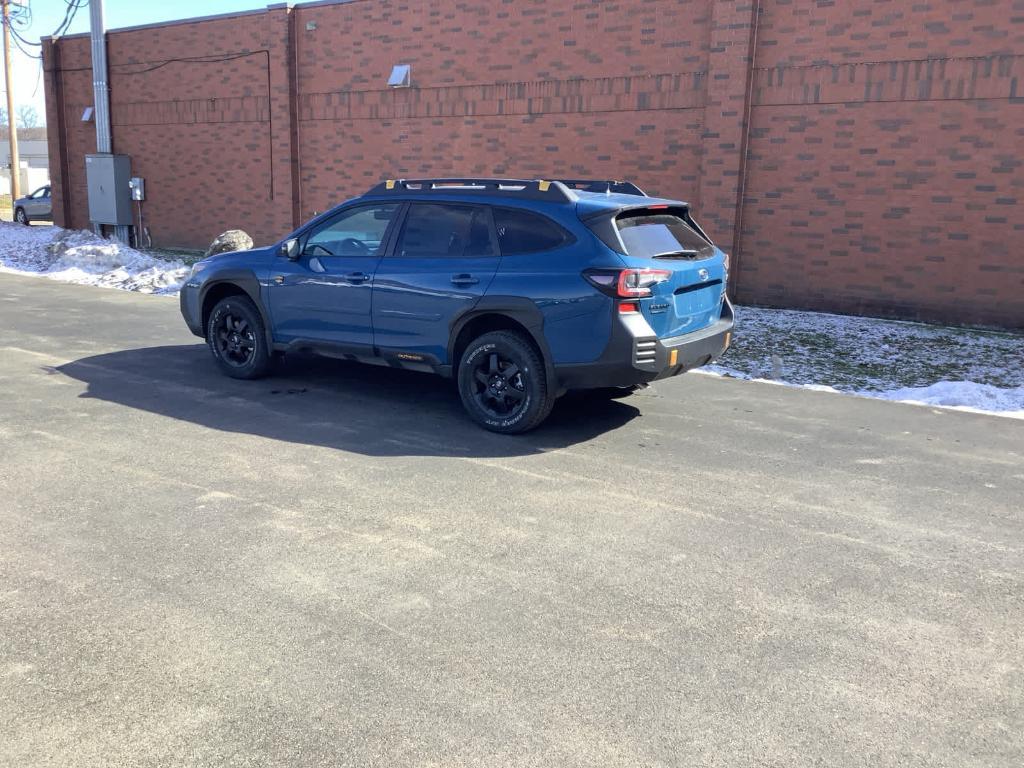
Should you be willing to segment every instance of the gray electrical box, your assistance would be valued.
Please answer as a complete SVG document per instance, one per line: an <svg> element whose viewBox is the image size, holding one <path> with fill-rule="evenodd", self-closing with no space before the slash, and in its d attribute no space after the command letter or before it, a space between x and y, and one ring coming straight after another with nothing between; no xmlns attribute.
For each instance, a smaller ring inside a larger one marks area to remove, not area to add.
<svg viewBox="0 0 1024 768"><path fill-rule="evenodd" d="M130 175L130 159L128 155L95 154L86 156L86 171L88 194L89 218L92 223L112 225L129 225L133 223L131 200Z"/></svg>

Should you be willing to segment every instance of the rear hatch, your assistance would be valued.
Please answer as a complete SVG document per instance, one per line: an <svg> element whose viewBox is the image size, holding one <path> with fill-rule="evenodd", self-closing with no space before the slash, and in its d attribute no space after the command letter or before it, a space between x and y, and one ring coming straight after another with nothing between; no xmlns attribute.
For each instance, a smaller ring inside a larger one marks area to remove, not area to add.
<svg viewBox="0 0 1024 768"><path fill-rule="evenodd" d="M622 210L594 230L607 244L614 234L618 240L612 247L620 253L628 269L656 270L659 281L650 286L651 295L637 300L641 312L659 338L672 337L705 328L720 319L727 277L727 256L714 246L693 221L686 206L652 205Z"/></svg>

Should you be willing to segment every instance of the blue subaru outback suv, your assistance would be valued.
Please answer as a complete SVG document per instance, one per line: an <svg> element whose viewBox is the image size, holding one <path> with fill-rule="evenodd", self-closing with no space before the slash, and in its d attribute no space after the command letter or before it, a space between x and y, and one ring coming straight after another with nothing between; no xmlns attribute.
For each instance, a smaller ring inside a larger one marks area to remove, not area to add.
<svg viewBox="0 0 1024 768"><path fill-rule="evenodd" d="M570 389L590 389L614 396L715 360L728 347L734 314L726 295L729 261L692 218L687 203L649 197L629 182L440 179L388 181L312 220L272 247L219 255L196 263L180 295L181 311L192 333L205 338L217 365L230 377L249 379L267 374L275 354L300 349L340 358L430 372L455 379L465 409L479 425L496 432L515 433L533 429L547 417L556 398Z"/></svg>

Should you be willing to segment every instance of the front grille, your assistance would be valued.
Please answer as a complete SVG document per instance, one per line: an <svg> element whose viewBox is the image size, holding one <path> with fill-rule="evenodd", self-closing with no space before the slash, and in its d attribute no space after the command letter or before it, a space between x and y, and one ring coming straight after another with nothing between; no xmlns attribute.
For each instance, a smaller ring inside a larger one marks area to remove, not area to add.
<svg viewBox="0 0 1024 768"><path fill-rule="evenodd" d="M657 341L653 339L649 340L637 340L635 343L634 360L637 365L650 365L656 363L657 349Z"/></svg>

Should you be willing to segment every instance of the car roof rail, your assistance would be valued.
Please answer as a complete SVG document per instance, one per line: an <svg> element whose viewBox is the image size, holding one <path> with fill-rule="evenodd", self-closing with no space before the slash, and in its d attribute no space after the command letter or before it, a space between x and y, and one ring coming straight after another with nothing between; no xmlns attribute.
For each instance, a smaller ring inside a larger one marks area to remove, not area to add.
<svg viewBox="0 0 1024 768"><path fill-rule="evenodd" d="M475 193L506 196L511 198L544 200L558 202L574 202L578 199L571 189L558 181L484 178L437 178L433 179L393 179L384 181L369 190L366 194L385 195L397 192L440 192L453 191L461 193Z"/></svg>
<svg viewBox="0 0 1024 768"><path fill-rule="evenodd" d="M613 193L642 196L648 196L645 192L632 182L612 180L570 179L555 179L570 189L591 192L609 194Z"/></svg>

